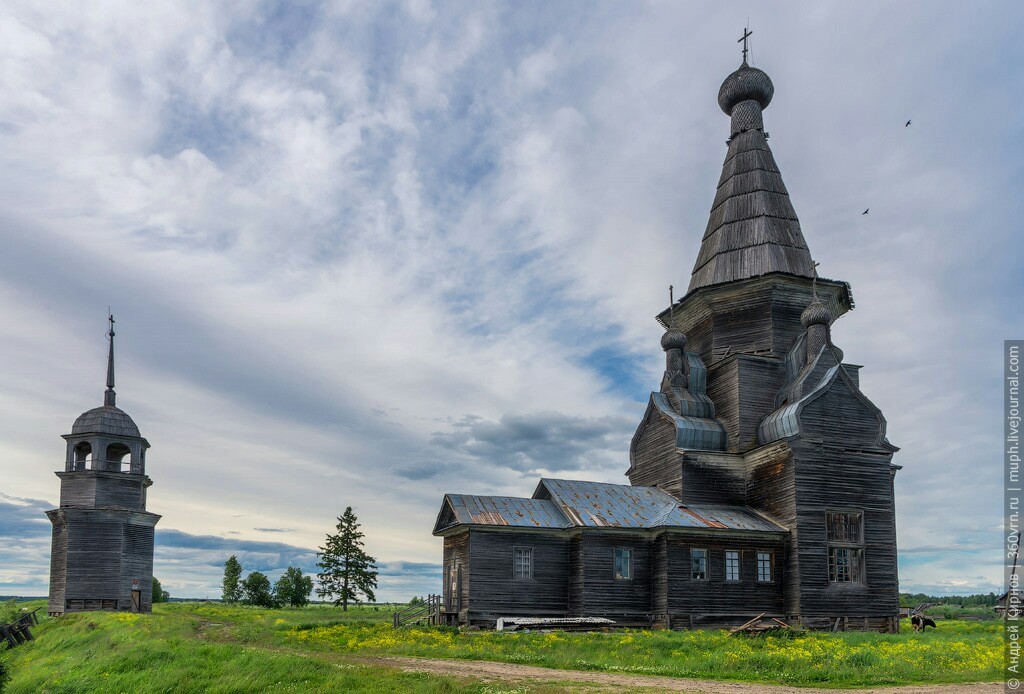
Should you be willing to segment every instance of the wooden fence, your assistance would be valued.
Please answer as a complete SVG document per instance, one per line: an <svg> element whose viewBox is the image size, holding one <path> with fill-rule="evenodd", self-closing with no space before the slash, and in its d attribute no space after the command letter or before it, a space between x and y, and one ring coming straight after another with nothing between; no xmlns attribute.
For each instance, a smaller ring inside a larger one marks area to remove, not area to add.
<svg viewBox="0 0 1024 694"><path fill-rule="evenodd" d="M393 626L397 628L404 625L425 622L432 625L441 624L441 595L430 594L423 603L413 605L402 611L396 611L393 615Z"/></svg>
<svg viewBox="0 0 1024 694"><path fill-rule="evenodd" d="M38 624L38 619L36 613L40 607L30 612L26 612L17 620L9 624L0 625L0 643L6 642L11 648L34 639L29 628Z"/></svg>

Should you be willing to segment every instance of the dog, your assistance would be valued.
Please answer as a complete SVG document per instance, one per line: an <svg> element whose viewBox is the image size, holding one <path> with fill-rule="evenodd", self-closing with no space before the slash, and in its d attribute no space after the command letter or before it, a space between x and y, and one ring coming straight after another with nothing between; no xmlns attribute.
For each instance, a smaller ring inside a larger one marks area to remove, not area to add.
<svg viewBox="0 0 1024 694"><path fill-rule="evenodd" d="M912 627L915 631L923 631L929 626L933 628L937 628L936 623L930 618L922 614L913 614L910 619Z"/></svg>

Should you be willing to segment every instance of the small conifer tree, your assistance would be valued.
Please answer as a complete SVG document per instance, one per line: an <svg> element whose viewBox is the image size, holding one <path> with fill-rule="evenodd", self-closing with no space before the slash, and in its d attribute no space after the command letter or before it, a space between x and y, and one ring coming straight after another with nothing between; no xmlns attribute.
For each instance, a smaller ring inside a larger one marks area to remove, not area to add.
<svg viewBox="0 0 1024 694"><path fill-rule="evenodd" d="M358 602L361 596L371 602L375 601L374 590L377 586L377 573L376 560L364 551L363 533L359 529L359 524L351 507L346 507L344 514L337 519L336 534L328 534L324 545L319 552L318 595L332 600L335 606L341 605L343 609L347 611L348 604Z"/></svg>

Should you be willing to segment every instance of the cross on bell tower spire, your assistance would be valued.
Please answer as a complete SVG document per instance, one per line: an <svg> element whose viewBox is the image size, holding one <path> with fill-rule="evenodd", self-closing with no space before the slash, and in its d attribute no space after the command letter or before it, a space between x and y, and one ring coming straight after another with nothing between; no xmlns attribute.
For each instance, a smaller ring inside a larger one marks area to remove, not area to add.
<svg viewBox="0 0 1024 694"><path fill-rule="evenodd" d="M112 314L108 313L109 328L107 333L109 345L106 384L107 387L104 396L104 406L115 406L116 394L114 390L115 381L114 360L114 338L115 334L114 327L115 320Z"/></svg>
<svg viewBox="0 0 1024 694"><path fill-rule="evenodd" d="M736 43L743 42L742 56L743 54L743 64L746 65L747 63L747 55L749 50L748 45L748 38L754 33L748 29L750 28L744 28L744 32L742 37Z"/></svg>

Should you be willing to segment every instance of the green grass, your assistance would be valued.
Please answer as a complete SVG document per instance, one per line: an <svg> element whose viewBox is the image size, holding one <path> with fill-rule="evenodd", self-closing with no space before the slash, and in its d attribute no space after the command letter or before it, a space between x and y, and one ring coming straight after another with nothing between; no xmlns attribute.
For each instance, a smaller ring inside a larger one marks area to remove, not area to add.
<svg viewBox="0 0 1024 694"><path fill-rule="evenodd" d="M524 663L556 668L835 687L981 681L998 681L1002 662L1001 623L943 620L939 628L920 635L906 628L898 636L869 633L811 633L780 637L731 637L720 631L673 632L636 630L601 633L503 633L424 627L390 628L390 609L358 606L346 613L329 606L271 610L207 603L158 604L153 615L86 613L45 621L36 629L37 641L5 654L13 671L10 692L157 692L342 691L477 692L494 691L485 683L468 678L406 673L366 661L369 657L398 655ZM557 686L547 683L529 691L557 691Z"/></svg>
<svg viewBox="0 0 1024 694"><path fill-rule="evenodd" d="M257 634L268 635L262 628L267 618L258 611L238 608L229 611L243 639L235 639L233 632L207 624L200 605L158 605L154 615L134 615L123 613L82 613L55 620L47 619L35 630L36 640L4 654L14 676L6 692L214 692L315 692L338 691L369 692L482 692L480 683L469 679L402 672L398 670L307 657L298 650L291 652L246 644Z"/></svg>

